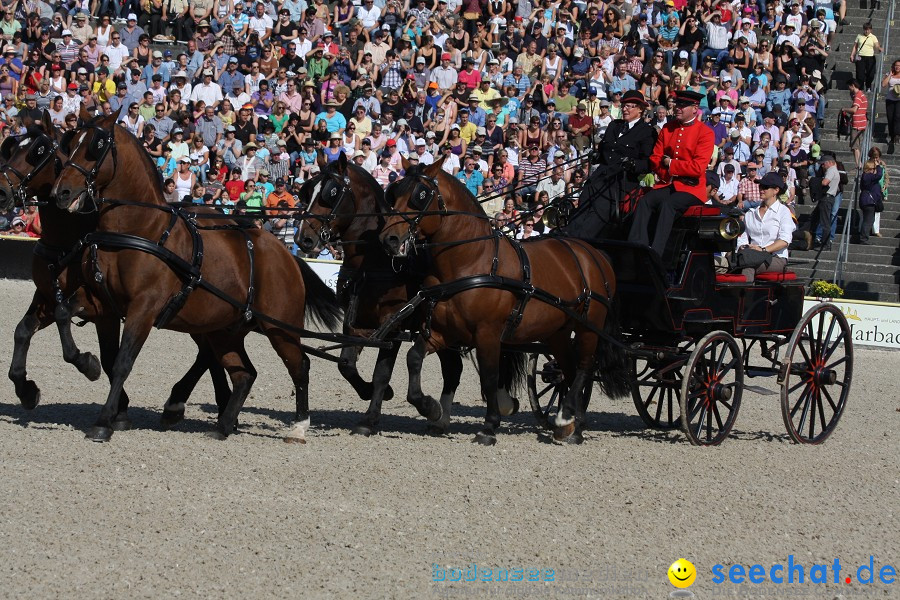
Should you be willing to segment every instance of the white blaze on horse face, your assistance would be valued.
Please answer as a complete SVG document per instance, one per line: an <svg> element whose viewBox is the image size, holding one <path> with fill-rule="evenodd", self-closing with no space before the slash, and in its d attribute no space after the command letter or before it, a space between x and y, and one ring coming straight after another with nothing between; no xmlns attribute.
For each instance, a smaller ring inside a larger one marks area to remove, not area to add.
<svg viewBox="0 0 900 600"><path fill-rule="evenodd" d="M317 182L312 191L311 196L312 199L308 210L312 210L321 191L322 184L322 180Z"/></svg>
<svg viewBox="0 0 900 600"><path fill-rule="evenodd" d="M18 143L19 148L23 148L30 144L32 140L32 139L27 137L22 140Z"/></svg>
<svg viewBox="0 0 900 600"><path fill-rule="evenodd" d="M285 442L296 442L305 443L306 432L310 429L310 419L308 416L305 420L294 422L290 427L288 432L285 437Z"/></svg>

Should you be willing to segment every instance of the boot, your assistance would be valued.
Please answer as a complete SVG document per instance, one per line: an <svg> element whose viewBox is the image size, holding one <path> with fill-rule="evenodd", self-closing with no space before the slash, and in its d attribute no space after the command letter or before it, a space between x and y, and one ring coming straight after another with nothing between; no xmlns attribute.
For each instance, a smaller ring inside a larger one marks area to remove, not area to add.
<svg viewBox="0 0 900 600"><path fill-rule="evenodd" d="M887 152L889 154L894 154L895 148L895 144L893 140L888 143Z"/></svg>

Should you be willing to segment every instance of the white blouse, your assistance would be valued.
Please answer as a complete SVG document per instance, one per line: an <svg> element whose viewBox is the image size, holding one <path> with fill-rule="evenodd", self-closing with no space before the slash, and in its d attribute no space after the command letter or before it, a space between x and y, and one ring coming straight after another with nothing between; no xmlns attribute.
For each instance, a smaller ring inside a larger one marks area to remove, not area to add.
<svg viewBox="0 0 900 600"><path fill-rule="evenodd" d="M768 208L764 215L760 218L760 207L754 208L744 215L745 231L738 239L738 248L752 243L764 248L768 246L777 240L783 240L789 245L792 240L792 234L796 228L789 209L780 202L776 202ZM772 254L787 259L788 257L788 246Z"/></svg>

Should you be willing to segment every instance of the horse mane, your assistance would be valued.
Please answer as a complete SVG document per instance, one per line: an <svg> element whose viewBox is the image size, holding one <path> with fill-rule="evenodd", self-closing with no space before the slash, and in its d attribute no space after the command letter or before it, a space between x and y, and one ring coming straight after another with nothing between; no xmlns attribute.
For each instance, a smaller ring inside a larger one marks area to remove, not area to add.
<svg viewBox="0 0 900 600"><path fill-rule="evenodd" d="M148 173L158 174L158 168L148 153L140 145L138 138L127 129L116 122L113 126L114 130L118 129L117 141L124 139L118 135L124 134L124 138L133 148L146 168ZM151 179L152 192L156 201L164 202L164 191L162 185L162 179L158 176L152 176ZM95 121L100 118L95 116Z"/></svg>
<svg viewBox="0 0 900 600"><path fill-rule="evenodd" d="M469 207L464 207L463 210L471 209L473 213L482 217L491 217L485 211L482 205L477 199L460 180L440 168L437 175L439 182L441 191L444 192L448 191L446 186L448 186L456 192L456 196L464 200L464 202L468 202ZM424 171L428 168L420 165L414 169Z"/></svg>

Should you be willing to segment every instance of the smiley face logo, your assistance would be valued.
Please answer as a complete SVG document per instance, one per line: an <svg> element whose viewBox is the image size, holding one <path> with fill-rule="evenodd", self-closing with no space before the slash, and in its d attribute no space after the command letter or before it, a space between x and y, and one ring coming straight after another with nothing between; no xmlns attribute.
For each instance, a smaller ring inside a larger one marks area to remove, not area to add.
<svg viewBox="0 0 900 600"><path fill-rule="evenodd" d="M696 578L697 571L693 564L685 559L680 558L669 567L667 574L672 585L678 588L686 588L692 585Z"/></svg>

